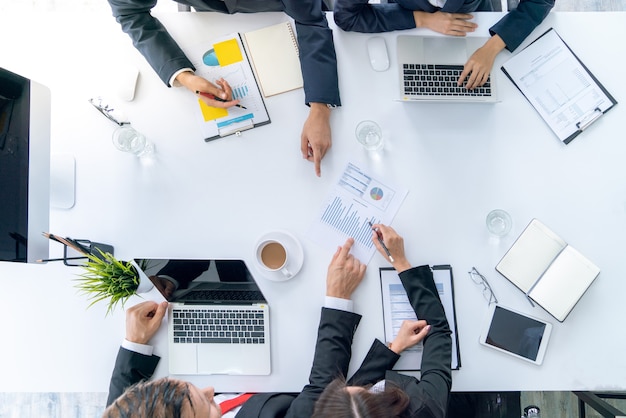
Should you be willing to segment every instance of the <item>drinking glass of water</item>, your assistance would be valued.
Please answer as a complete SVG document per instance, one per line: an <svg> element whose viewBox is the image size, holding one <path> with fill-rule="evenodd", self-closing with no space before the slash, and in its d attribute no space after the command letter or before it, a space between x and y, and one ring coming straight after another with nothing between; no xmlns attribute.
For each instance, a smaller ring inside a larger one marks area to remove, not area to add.
<svg viewBox="0 0 626 418"><path fill-rule="evenodd" d="M376 122L369 120L364 120L359 123L356 128L356 134L357 140L365 149L369 151L374 151L379 150L384 146L382 132L380 126Z"/></svg>
<svg viewBox="0 0 626 418"><path fill-rule="evenodd" d="M509 214L505 211L501 209L497 209L490 211L486 218L486 222L487 228L491 234L500 237L507 235L510 231L512 227L512 220Z"/></svg>
<svg viewBox="0 0 626 418"><path fill-rule="evenodd" d="M128 124L124 124L118 128L113 132L113 142L116 148L122 151L131 153L139 157L150 155L154 152L154 145L146 139L144 135L137 131Z"/></svg>

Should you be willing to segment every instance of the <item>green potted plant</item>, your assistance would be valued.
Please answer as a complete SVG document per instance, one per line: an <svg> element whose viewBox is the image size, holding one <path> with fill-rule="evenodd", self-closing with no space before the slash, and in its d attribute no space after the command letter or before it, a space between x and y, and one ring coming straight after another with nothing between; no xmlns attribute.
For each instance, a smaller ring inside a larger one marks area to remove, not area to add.
<svg viewBox="0 0 626 418"><path fill-rule="evenodd" d="M137 265L132 261L120 261L111 254L97 249L100 254L86 254L89 260L82 268L86 271L77 279L78 283L76 287L91 300L89 307L100 301L108 300L107 315L114 310L119 302L123 306L130 296L147 291L149 288L140 290L140 285L144 284L151 288L151 282L143 272L142 267Z"/></svg>

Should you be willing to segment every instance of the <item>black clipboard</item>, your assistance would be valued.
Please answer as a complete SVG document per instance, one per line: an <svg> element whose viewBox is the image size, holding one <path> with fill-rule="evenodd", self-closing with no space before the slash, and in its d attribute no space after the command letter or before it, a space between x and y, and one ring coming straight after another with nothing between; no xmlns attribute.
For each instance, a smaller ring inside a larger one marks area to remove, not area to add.
<svg viewBox="0 0 626 418"><path fill-rule="evenodd" d="M458 331L454 291L454 285L452 267L449 265L433 265L430 270L437 271L448 271L447 280L450 291L451 303L450 309L446 309L446 313L449 323L454 322L450 326L453 332L452 359L456 358L456 367L452 367L453 371L461 368L461 359L458 335ZM421 364L421 349L415 351L405 350L394 367L394 370L401 371L419 371ZM379 273L381 289L383 317L383 321L385 328L385 335L387 335L388 328L388 323L391 319L387 311L386 306L385 299L388 294L385 284L390 284L395 285L395 282L391 283L384 279L385 274L395 273L395 269L388 267L380 267ZM399 278L396 273L397 281L402 286ZM404 297L406 297L408 303L408 296L403 292ZM444 309L447 307L444 302ZM399 292L396 296L400 296Z"/></svg>
<svg viewBox="0 0 626 418"><path fill-rule="evenodd" d="M597 107L581 116L577 123L575 124L577 129L569 136L562 138L556 133L550 124L532 102L523 90L505 68L506 63L500 68L522 94L540 114L544 120L563 143L568 144L604 114L614 107L618 103L615 99L599 81L595 76L579 58L561 37L554 28L550 28L531 43L516 55L522 54L526 50L532 45L545 36L550 33L554 33L585 72L597 87L602 91L611 104L603 110Z"/></svg>

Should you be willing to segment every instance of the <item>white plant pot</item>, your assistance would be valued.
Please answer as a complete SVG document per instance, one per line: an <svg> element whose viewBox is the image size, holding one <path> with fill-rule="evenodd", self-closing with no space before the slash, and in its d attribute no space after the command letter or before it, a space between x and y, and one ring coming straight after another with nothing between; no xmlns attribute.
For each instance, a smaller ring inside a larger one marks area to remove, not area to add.
<svg viewBox="0 0 626 418"><path fill-rule="evenodd" d="M149 292L154 286L152 282L146 274L142 270L134 260L129 261L135 268L138 273L139 277L139 283L138 287L136 291L137 294L141 294Z"/></svg>

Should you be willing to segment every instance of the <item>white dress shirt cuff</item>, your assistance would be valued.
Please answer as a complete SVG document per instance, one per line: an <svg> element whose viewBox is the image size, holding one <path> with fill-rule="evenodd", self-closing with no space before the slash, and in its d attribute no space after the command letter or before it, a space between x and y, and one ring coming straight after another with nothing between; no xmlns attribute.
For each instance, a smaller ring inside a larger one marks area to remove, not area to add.
<svg viewBox="0 0 626 418"><path fill-rule="evenodd" d="M130 351L131 351L148 356L151 356L153 353L153 346L151 345L136 343L124 339L122 343L122 347Z"/></svg>
<svg viewBox="0 0 626 418"><path fill-rule="evenodd" d="M353 301L349 299L345 299L329 296L325 296L325 302L324 307L339 310L350 312L353 312Z"/></svg>
<svg viewBox="0 0 626 418"><path fill-rule="evenodd" d="M180 87L183 85L175 79L180 74L184 72L188 71L193 73L194 71L190 68L184 68L179 70L173 74L169 81L169 85L172 87Z"/></svg>

